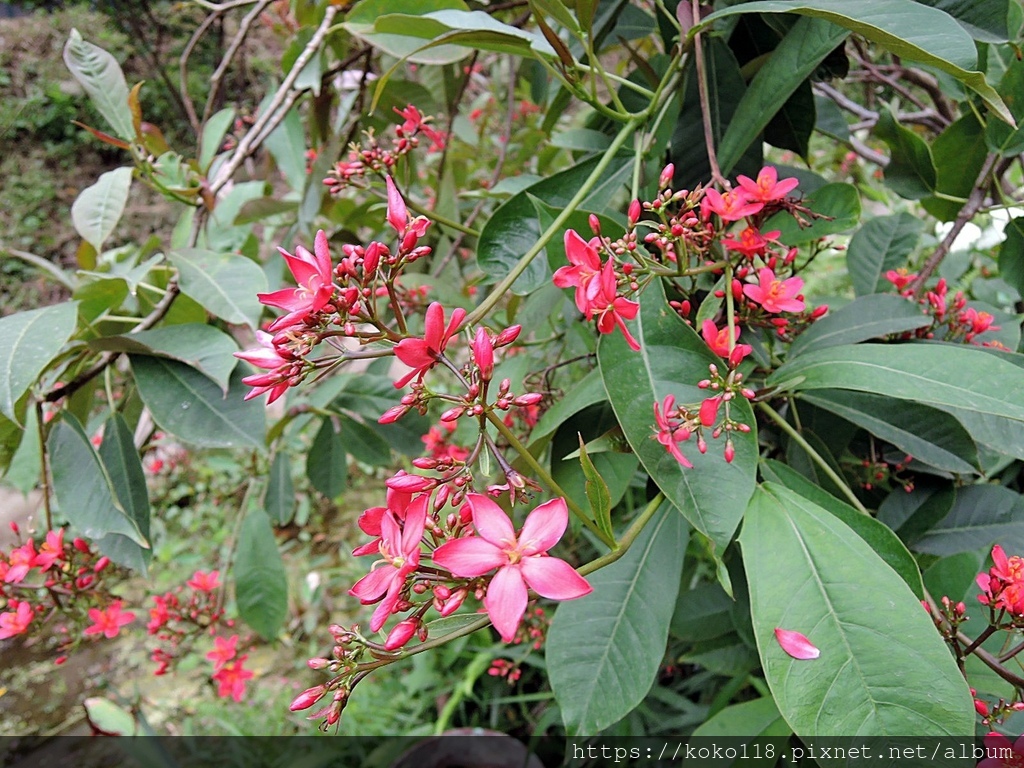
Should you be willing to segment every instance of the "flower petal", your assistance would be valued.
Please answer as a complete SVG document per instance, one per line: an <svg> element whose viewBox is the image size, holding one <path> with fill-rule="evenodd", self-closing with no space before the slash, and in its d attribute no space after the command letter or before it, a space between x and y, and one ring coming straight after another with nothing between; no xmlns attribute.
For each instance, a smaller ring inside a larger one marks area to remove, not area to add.
<svg viewBox="0 0 1024 768"><path fill-rule="evenodd" d="M496 503L486 496L479 494L468 494L467 501L472 511L473 522L478 532L483 539L497 546L502 547L512 544L516 541L515 532L511 522L506 514Z"/></svg>
<svg viewBox="0 0 1024 768"><path fill-rule="evenodd" d="M561 539L568 523L568 512L565 500L561 498L557 498L538 506L528 516L520 532L519 538L520 548L524 556L529 556L548 551L552 547Z"/></svg>
<svg viewBox="0 0 1024 768"><path fill-rule="evenodd" d="M792 657L799 660L809 660L818 658L820 654L819 649L813 645L805 635L795 631L776 628L775 633L776 638L783 650Z"/></svg>
<svg viewBox="0 0 1024 768"><path fill-rule="evenodd" d="M424 531L427 508L430 498L428 493L420 496L409 506L402 534L401 545L401 551L403 556L410 559L419 553L421 539ZM387 517L392 517L391 513L387 513Z"/></svg>
<svg viewBox="0 0 1024 768"><path fill-rule="evenodd" d="M493 544L479 537L470 537L449 541L437 548L432 555L432 561L459 577L472 578L480 576L495 568L500 568L509 564L508 556Z"/></svg>
<svg viewBox="0 0 1024 768"><path fill-rule="evenodd" d="M357 581L353 587L349 590L349 594L356 597L364 604L371 604L384 595L397 575L397 570L391 566L381 566L374 569Z"/></svg>
<svg viewBox="0 0 1024 768"><path fill-rule="evenodd" d="M490 582L483 602L491 621L505 642L512 642L527 606L528 596L527 589L519 569L514 566L507 566L499 570Z"/></svg>
<svg viewBox="0 0 1024 768"><path fill-rule="evenodd" d="M592 586L567 563L561 559L544 556L525 557L521 562L522 574L528 586L542 596L553 600L567 600L582 597L592 592Z"/></svg>

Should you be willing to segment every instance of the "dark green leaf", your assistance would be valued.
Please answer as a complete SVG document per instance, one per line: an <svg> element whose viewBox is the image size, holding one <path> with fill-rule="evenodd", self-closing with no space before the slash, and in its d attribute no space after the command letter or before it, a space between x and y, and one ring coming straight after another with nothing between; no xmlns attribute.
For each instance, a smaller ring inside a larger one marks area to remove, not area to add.
<svg viewBox="0 0 1024 768"><path fill-rule="evenodd" d="M578 457L581 435L584 442L601 438L610 443L606 434L616 427L615 416L608 404L604 403L582 412L565 423L556 433L552 441L551 452L551 469L553 480L582 508L587 508L590 502L587 490L587 478ZM610 506L614 506L623 498L636 472L639 463L637 457L624 444L620 450L591 450L590 459L607 485Z"/></svg>
<svg viewBox="0 0 1024 768"><path fill-rule="evenodd" d="M879 507L877 519L898 533L905 529L919 528L924 531L933 523L945 516L951 509L956 496L951 486L936 486L930 483L917 486L909 492L902 489L893 489ZM931 523L922 527L920 522L926 518L931 519ZM917 521L909 522L916 517Z"/></svg>
<svg viewBox="0 0 1024 768"><path fill-rule="evenodd" d="M768 757L765 747L774 744L773 755L782 754L782 749L792 730L783 718L771 697L764 697L726 707L705 722L694 731L693 738L726 737L745 746L749 743L745 737L753 737L757 739L749 749L743 750L737 745L730 744L734 750L745 756L732 761L722 761L720 766L773 766L777 764L775 757ZM769 742L770 737L779 737Z"/></svg>
<svg viewBox="0 0 1024 768"><path fill-rule="evenodd" d="M984 163L988 150L984 137L984 127L973 112L968 112L940 134L932 144L932 153L937 171L936 191L955 198L966 199L971 192ZM929 213L943 221L953 221L963 206L963 202L935 197L923 199L922 204Z"/></svg>
<svg viewBox="0 0 1024 768"><path fill-rule="evenodd" d="M858 298L816 322L792 344L789 357L793 358L805 352L864 341L931 325L931 318L925 315L915 303L902 297L889 294L869 294Z"/></svg>
<svg viewBox="0 0 1024 768"><path fill-rule="evenodd" d="M973 733L975 715L967 685L935 627L903 580L859 537L835 516L784 487L768 484L757 491L746 514L740 540L751 600L751 611L760 659L778 708L800 738L836 735L883 735L960 736ZM773 635L776 628L801 632L820 650L819 658L799 661L787 655Z"/></svg>
<svg viewBox="0 0 1024 768"><path fill-rule="evenodd" d="M722 456L723 442L710 440L707 454L700 454L692 443L683 443L681 448L694 467L686 469L654 439L654 404L672 393L678 405L697 407L707 394L695 385L707 377L709 364L721 364L721 360L710 351L704 341L668 306L660 284L654 284L641 297L641 310L631 329L641 344L640 352L632 351L618 332L602 337L598 350L598 360L610 401L627 440L652 478L694 527L712 540L716 554L720 556L735 532L754 487L758 453L754 416L747 401L741 397L732 401L732 417L752 427L750 433L734 433L735 459L730 465Z"/></svg>
<svg viewBox="0 0 1024 768"><path fill-rule="evenodd" d="M1000 277L1017 290L1024 297L1024 217L1018 217L1011 220L1005 229L1006 239L1000 247L998 258Z"/></svg>
<svg viewBox="0 0 1024 768"><path fill-rule="evenodd" d="M262 269L255 263L243 256L232 254L221 254L193 248L173 251L169 254L169 259L179 271L182 292L194 299L215 316L235 324L247 324L253 327L257 326L263 308L255 294L267 291L267 281Z"/></svg>
<svg viewBox="0 0 1024 768"><path fill-rule="evenodd" d="M915 1L941 10L954 17L975 40L991 43L1004 43L1009 39L1008 20L1009 0L917 0Z"/></svg>
<svg viewBox="0 0 1024 768"><path fill-rule="evenodd" d="M263 506L271 520L278 525L286 525L290 523L294 514L296 501L291 473L291 465L288 455L285 451L279 450L275 455L271 464L270 473L264 497Z"/></svg>
<svg viewBox="0 0 1024 768"><path fill-rule="evenodd" d="M184 441L201 447L250 448L264 450L265 419L263 406L258 400L243 401L248 388L240 382L244 374L238 369L231 375L227 394L223 393L219 386L194 368L171 359L140 355L130 355L133 373L140 394L160 428Z"/></svg>
<svg viewBox="0 0 1024 768"><path fill-rule="evenodd" d="M288 588L285 570L269 519L262 511L254 511L247 514L241 528L233 571L236 603L242 620L268 642L274 640L287 615L288 597Z"/></svg>
<svg viewBox="0 0 1024 768"><path fill-rule="evenodd" d="M793 152L801 158L808 158L810 138L816 126L816 103L810 81L804 81L789 98L765 127L764 132L765 141L775 147Z"/></svg>
<svg viewBox="0 0 1024 768"><path fill-rule="evenodd" d="M374 33L396 36L404 36L442 43L451 43L472 48L527 57L538 55L553 58L558 57L551 45L541 34L504 23L483 11L442 10L420 15L414 15L406 13L387 13L376 20L373 29Z"/></svg>
<svg viewBox="0 0 1024 768"><path fill-rule="evenodd" d="M102 442L99 449L99 456L109 476L117 498L122 507L138 528L143 538L148 540L150 535L150 507L146 478L129 426L120 414L114 414L105 423ZM96 542L99 551L118 564L137 571L146 577L152 554L151 548L141 546L131 538L119 533L109 533Z"/></svg>
<svg viewBox="0 0 1024 768"><path fill-rule="evenodd" d="M54 492L63 515L76 529L92 539L99 539L111 533L120 533L142 547L148 547L148 543L133 519L127 515L118 498L110 477L82 427L73 416L64 415L52 425L47 441Z"/></svg>
<svg viewBox="0 0 1024 768"><path fill-rule="evenodd" d="M778 239L788 245L794 245L809 242L828 235L848 231L858 224L861 212L860 195L853 185L842 183L830 183L812 192L807 197L805 204L814 212L820 214L825 218L815 218L810 227L801 227L793 216L787 213L776 214L763 227L765 231L776 229L782 232Z"/></svg>
<svg viewBox="0 0 1024 768"><path fill-rule="evenodd" d="M333 499L340 495L345 489L347 480L347 464L345 446L340 434L336 432L332 419L324 419L306 458L306 474L311 484L326 497Z"/></svg>
<svg viewBox="0 0 1024 768"><path fill-rule="evenodd" d="M625 716L643 700L653 683L662 660L679 583L688 530L685 523L670 505L664 503L621 559L587 577L594 593L580 599L559 604L547 638L545 656L551 683L568 732L573 735L593 735Z"/></svg>
<svg viewBox="0 0 1024 768"><path fill-rule="evenodd" d="M925 140L909 129L896 122L888 108L881 108L879 112L879 118L874 129L875 134L888 145L890 152L890 164L885 168L884 177L886 184L902 197L909 199L920 199L926 197L935 191L937 182L936 164L932 154L932 149Z"/></svg>
<svg viewBox="0 0 1024 768"><path fill-rule="evenodd" d="M136 137L128 100L129 93L125 78L118 63L110 53L84 40L76 29L72 29L63 53L64 61L73 75L84 88L98 111L109 124L117 136L128 141L134 141Z"/></svg>
<svg viewBox="0 0 1024 768"><path fill-rule="evenodd" d="M585 479L585 492L590 505L593 520L597 523L599 529L610 537L614 538L611 522L611 498L608 486L587 453L582 437L580 437L580 462Z"/></svg>
<svg viewBox="0 0 1024 768"><path fill-rule="evenodd" d="M680 592L671 623L672 636L684 641L693 643L717 638L732 632L734 628L731 616L732 599L717 582L703 582L691 590Z"/></svg>
<svg viewBox="0 0 1024 768"><path fill-rule="evenodd" d="M341 439L348 454L358 461L374 466L385 466L391 463L391 451L387 442L379 435L375 429L347 416L340 416L341 432Z"/></svg>
<svg viewBox="0 0 1024 768"><path fill-rule="evenodd" d="M17 412L17 404L57 354L73 333L76 325L77 313L75 302L65 302L38 309L16 313L0 318L0 414L20 424L21 417Z"/></svg>
<svg viewBox="0 0 1024 768"><path fill-rule="evenodd" d="M396 58L424 64L448 64L466 57L468 52L463 48L455 45L437 46L424 50L424 41L416 37L410 37L403 34L386 34L373 31L376 19L397 10L392 0L364 0L353 6L347 15L343 27L353 35ZM462 0L403 0L401 7L402 13L421 15L442 9L469 10Z"/></svg>
<svg viewBox="0 0 1024 768"><path fill-rule="evenodd" d="M560 425L576 414L590 406L608 400L599 369L593 369L582 379L566 389L563 395L541 416L530 435L530 450L534 451L546 444L543 440L553 435Z"/></svg>
<svg viewBox="0 0 1024 768"><path fill-rule="evenodd" d="M877 217L866 222L853 236L848 247L846 261L852 283L857 297L873 294L889 284L883 277L886 271L904 266L917 244L924 225L923 221L907 212L896 215Z"/></svg>
<svg viewBox="0 0 1024 768"><path fill-rule="evenodd" d="M914 550L933 555L948 555L965 552L986 550L997 542L1010 551L1024 551L1024 527L1020 524L1024 516L1024 497L1008 488L992 485L976 485L958 489L950 512L911 545Z"/></svg>

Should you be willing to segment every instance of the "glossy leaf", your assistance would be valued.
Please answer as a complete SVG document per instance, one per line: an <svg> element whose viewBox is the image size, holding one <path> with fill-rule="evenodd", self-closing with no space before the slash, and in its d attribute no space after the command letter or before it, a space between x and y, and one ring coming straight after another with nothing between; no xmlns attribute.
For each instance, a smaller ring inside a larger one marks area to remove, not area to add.
<svg viewBox="0 0 1024 768"><path fill-rule="evenodd" d="M441 10L421 15L412 15L404 13L388 13L378 18L373 27L374 32L380 34L400 35L434 41L440 44L453 44L478 49L527 57L537 55L553 58L558 56L549 42L540 34L504 23L483 11Z"/></svg>
<svg viewBox="0 0 1024 768"><path fill-rule="evenodd" d="M920 219L908 213L901 213L896 215L878 217L868 220L853 236L849 244L846 257L847 266L856 296L867 296L892 286L883 276L886 272L906 265L908 258L917 245L924 226ZM908 301L904 300L904 304L911 305Z"/></svg>
<svg viewBox="0 0 1024 768"><path fill-rule="evenodd" d="M1000 277L1024 295L1024 217L1018 217L1011 220L1005 229L1006 239L1000 247L998 258Z"/></svg>
<svg viewBox="0 0 1024 768"><path fill-rule="evenodd" d="M238 369L231 375L227 392L222 392L219 386L194 368L171 359L141 355L130 355L131 366L140 395L160 428L186 442L203 447L264 449L265 418L262 404L258 400L243 401L248 388L240 382L244 374Z"/></svg>
<svg viewBox="0 0 1024 768"><path fill-rule="evenodd" d="M795 218L787 213L780 213L770 218L763 228L766 232L777 228L781 233L778 239L790 246L809 242L828 235L847 231L858 225L861 212L860 197L856 188L849 184L841 183L831 183L811 192L803 203L816 213L821 214L826 218L816 218L809 227L800 227Z"/></svg>
<svg viewBox="0 0 1024 768"><path fill-rule="evenodd" d="M830 53L849 35L849 31L825 20L805 17L797 21L760 69L744 93L718 147L718 157L723 174L728 174L745 151L803 82L812 74L822 60Z"/></svg>
<svg viewBox="0 0 1024 768"><path fill-rule="evenodd" d="M251 511L246 516L241 528L232 572L234 581L236 601L241 619L266 641L273 641L287 616L288 588L285 570L269 519L262 511Z"/></svg>
<svg viewBox="0 0 1024 768"><path fill-rule="evenodd" d="M976 41L992 43L1003 43L1009 39L1008 19L1009 7L1009 0L916 0L916 1L943 11L954 17Z"/></svg>
<svg viewBox="0 0 1024 768"><path fill-rule="evenodd" d="M132 180L132 168L122 167L102 174L96 183L83 190L74 201L71 210L72 221L78 234L98 252L102 252L104 243L113 232L125 209Z"/></svg>
<svg viewBox="0 0 1024 768"><path fill-rule="evenodd" d="M311 485L328 498L333 499L340 495L345 489L347 481L347 464L345 446L331 419L324 419L314 439L306 460L306 473Z"/></svg>
<svg viewBox="0 0 1024 768"><path fill-rule="evenodd" d="M83 87L98 111L114 130L116 135L128 141L135 141L135 133L128 102L129 90L119 64L111 54L99 47L84 40L76 29L72 29L63 53L64 62L76 79Z"/></svg>
<svg viewBox="0 0 1024 768"><path fill-rule="evenodd" d="M423 41L417 37L410 37L403 34L387 34L373 30L377 18L395 11L395 4L389 0L363 0L352 7L343 25L348 32L394 57L418 63L435 64L448 64L466 57L467 51L460 46L450 45L435 46L425 50ZM469 10L462 0L404 0L401 7L403 14L423 15L430 12L447 9Z"/></svg>
<svg viewBox="0 0 1024 768"><path fill-rule="evenodd" d="M226 392L228 387L230 375L238 360L232 356L238 348L234 340L214 326L190 323L163 327L137 333L97 338L89 342L90 349L102 351L116 351L139 355L149 355L176 360L198 370L215 382Z"/></svg>
<svg viewBox="0 0 1024 768"><path fill-rule="evenodd" d="M809 352L785 364L767 379L769 385L791 384L798 391L818 389L847 389L867 392L939 406L959 407L1015 421L1024 421L1024 405L1015 394L1019 392L1021 373L1019 368L981 350L966 347L923 344L862 344L830 348Z"/></svg>
<svg viewBox="0 0 1024 768"><path fill-rule="evenodd" d="M262 269L247 257L231 254L221 254L194 248L172 251L168 258L179 271L182 292L194 299L212 314L230 323L257 326L262 307L255 294L267 291L267 281Z"/></svg>
<svg viewBox="0 0 1024 768"><path fill-rule="evenodd" d="M663 655L683 562L688 526L671 506L664 503L621 559L587 577L594 591L586 597L559 604L547 636L545 656L552 686L568 732L572 735L593 735L630 713L643 699L654 682Z"/></svg>
<svg viewBox="0 0 1024 768"><path fill-rule="evenodd" d="M279 525L288 525L294 515L296 502L291 472L291 465L288 455L285 451L278 451L272 461L263 503L264 508L271 520Z"/></svg>
<svg viewBox="0 0 1024 768"><path fill-rule="evenodd" d="M1020 522L1024 517L1024 496L1007 488L994 485L976 485L957 489L952 508L947 515L910 545L915 551L942 556L965 552L976 552L986 550L996 543L1000 544L1010 553L1024 551L1024 529Z"/></svg>
<svg viewBox="0 0 1024 768"><path fill-rule="evenodd" d="M81 425L73 416L63 415L51 426L47 441L47 445L53 482L53 490L63 515L78 531L92 539L99 539L111 533L121 534L142 547L149 546L146 538L121 504L110 477Z"/></svg>
<svg viewBox="0 0 1024 768"><path fill-rule="evenodd" d="M777 707L799 737L910 734L922 736L953 736L973 733L974 713L967 685L931 621L903 580L843 523L816 504L785 488L768 483L757 491L748 510L740 540L751 600L751 613L760 658ZM775 641L774 630L779 627L804 633L820 651L819 659L798 661L787 655Z"/></svg>
<svg viewBox="0 0 1024 768"><path fill-rule="evenodd" d="M988 151L984 136L985 129L975 114L969 112L945 129L932 143L932 153L937 171L937 178L935 191L955 198L966 199L969 195L985 161ZM953 221L964 205L957 200L931 197L923 199L922 204L927 211L942 221Z"/></svg>
<svg viewBox="0 0 1024 768"><path fill-rule="evenodd" d="M709 364L721 365L722 361L710 351L704 341L669 308L659 284L652 284L641 297L641 311L630 327L642 346L639 352L632 352L619 332L602 338L598 348L598 360L610 401L628 442L650 475L669 499L696 529L711 539L719 557L735 532L754 487L758 453L754 415L743 397L732 400L733 418L752 426L750 433L734 433L735 459L730 465L722 456L724 442L709 439L708 454L699 454L693 442L682 443L681 449L693 465L692 469L683 468L653 437L653 405L669 394L675 395L677 404L697 406L707 395L695 383L707 377Z"/></svg>
<svg viewBox="0 0 1024 768"><path fill-rule="evenodd" d="M341 428L341 439L348 454L358 461L374 466L387 466L391 461L391 451L387 442L377 433L376 429L347 416L339 416Z"/></svg>
<svg viewBox="0 0 1024 768"><path fill-rule="evenodd" d="M0 318L0 414L20 424L22 417L17 414L17 404L65 344L76 328L76 302L65 302L34 310L19 312Z"/></svg>
<svg viewBox="0 0 1024 768"><path fill-rule="evenodd" d="M915 200L926 197L935 191L937 182L936 162L932 154L932 150L925 140L908 128L896 122L888 108L881 108L879 112L879 118L874 129L875 134L889 145L890 161L884 172L885 183L902 197Z"/></svg>
<svg viewBox="0 0 1024 768"><path fill-rule="evenodd" d="M109 476L117 499L144 539L148 540L150 535L150 506L146 479L138 451L135 446L131 429L120 414L115 414L105 421L102 443L99 448L99 456ZM146 577L152 554L151 548L141 546L131 538L120 533L109 533L95 542L99 551L118 564L137 571Z"/></svg>
<svg viewBox="0 0 1024 768"><path fill-rule="evenodd" d="M866 430L877 437L892 444L914 458L937 469L964 474L976 473L978 466L977 449L970 435L956 419L940 410L919 403L893 399L864 392L825 389L802 394L801 399L835 414Z"/></svg>
<svg viewBox="0 0 1024 768"><path fill-rule="evenodd" d="M1013 123L1012 117L995 91L986 81L983 73L977 70L977 55L974 43L969 34L948 14L909 0L859 0L855 4L844 0L763 0L723 9L711 15L690 32L690 36L720 18L739 13L794 13L828 20L883 46L900 57L925 63L953 76L978 93L1001 119Z"/></svg>
<svg viewBox="0 0 1024 768"><path fill-rule="evenodd" d="M585 492L590 505L592 517L601 531L609 536L613 537L611 522L611 498L608 486L587 453L583 440L580 437L580 463L585 479Z"/></svg>
<svg viewBox="0 0 1024 768"><path fill-rule="evenodd" d="M931 318L925 315L915 303L902 297L889 294L870 294L859 298L835 311L831 311L812 325L794 341L790 349L789 358L792 359L803 353L819 349L861 342L931 325Z"/></svg>

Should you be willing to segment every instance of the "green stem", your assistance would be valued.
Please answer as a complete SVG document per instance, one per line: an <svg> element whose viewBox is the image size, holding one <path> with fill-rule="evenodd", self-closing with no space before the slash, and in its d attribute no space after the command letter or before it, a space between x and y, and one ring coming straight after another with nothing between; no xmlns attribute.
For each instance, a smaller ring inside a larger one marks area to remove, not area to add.
<svg viewBox="0 0 1024 768"><path fill-rule="evenodd" d="M619 541L617 547L612 551L576 569L581 576L585 576L616 561L624 555L665 499L663 493L659 492L648 504L644 510L633 522Z"/></svg>
<svg viewBox="0 0 1024 768"><path fill-rule="evenodd" d="M406 199L406 204L408 208L421 215L436 222L441 225L473 237L479 237L479 231L463 225L453 220L443 216L422 206L410 199Z"/></svg>
<svg viewBox="0 0 1024 768"><path fill-rule="evenodd" d="M563 498L571 512L577 516L586 527L611 549L615 549L617 545L614 540L608 537L558 484L532 454L515 436L497 415L492 411L487 413L487 418L498 430L508 442L511 448L519 454L531 469L552 493Z"/></svg>
<svg viewBox="0 0 1024 768"><path fill-rule="evenodd" d="M822 470L840 489L849 500L853 506L863 514L870 516L870 512L857 497L847 484L803 437L800 433L777 412L764 402L759 402L756 406L770 418L799 445Z"/></svg>
<svg viewBox="0 0 1024 768"><path fill-rule="evenodd" d="M644 143L642 134L638 131L634 137L634 161L631 184L631 189L630 200L639 200L639 191L641 172L643 163L644 149Z"/></svg>
<svg viewBox="0 0 1024 768"><path fill-rule="evenodd" d="M731 354L735 347L736 339L735 302L732 289L733 271L731 260L726 261L724 277L725 281L726 315L728 334L728 349Z"/></svg>

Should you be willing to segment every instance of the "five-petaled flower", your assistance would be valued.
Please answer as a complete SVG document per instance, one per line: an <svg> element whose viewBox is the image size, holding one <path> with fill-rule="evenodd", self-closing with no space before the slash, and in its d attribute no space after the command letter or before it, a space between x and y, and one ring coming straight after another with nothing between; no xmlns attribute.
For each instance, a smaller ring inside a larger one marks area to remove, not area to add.
<svg viewBox="0 0 1024 768"><path fill-rule="evenodd" d="M13 606L15 601L11 600L8 607L15 609L1 614L0 615L0 640L7 639L23 633L27 630L34 616L31 605L26 601L17 602L17 607Z"/></svg>
<svg viewBox="0 0 1024 768"><path fill-rule="evenodd" d="M558 288L575 287L575 302L579 311L590 316L590 309L601 288L598 277L601 272L602 266L596 246L600 239L596 238L587 243L578 233L570 229L565 232L564 239L566 254L571 266L560 267L554 272L553 281Z"/></svg>
<svg viewBox="0 0 1024 768"><path fill-rule="evenodd" d="M654 408L655 424L658 430L657 439L676 460L684 467L693 468L692 463L682 454L677 443L689 440L693 432L685 425L673 423L668 415L675 409L675 397L670 394L665 397L662 405L655 401Z"/></svg>
<svg viewBox="0 0 1024 768"><path fill-rule="evenodd" d="M747 284L743 286L743 293L750 299L761 306L768 313L795 312L802 312L805 307L803 300L798 297L803 286L803 280L798 277L792 277L785 280L778 279L773 270L766 267L758 270L759 284Z"/></svg>
<svg viewBox="0 0 1024 768"><path fill-rule="evenodd" d="M1024 764L1024 734L1011 743L1005 735L995 732L990 732L984 738L985 757L977 763L977 768L1021 768Z"/></svg>
<svg viewBox="0 0 1024 768"><path fill-rule="evenodd" d="M120 628L134 621L136 615L131 612L122 612L122 603L119 599L103 610L95 608L89 609L88 616L93 623L83 631L84 636L101 634L110 639L118 635Z"/></svg>
<svg viewBox="0 0 1024 768"><path fill-rule="evenodd" d="M981 603L999 610L1005 610L1015 617L1024 617L1024 559L1018 556L1007 557L1001 546L995 545L992 550L993 567L986 573L979 574L976 578L976 582L983 592L978 598Z"/></svg>
<svg viewBox="0 0 1024 768"><path fill-rule="evenodd" d="M549 599L564 600L578 598L590 593L593 589L567 562L547 555L548 550L560 540L568 523L568 512L565 500L558 498L540 505L529 514L517 536L509 518L493 500L480 494L469 494L466 499L472 511L473 525L479 535L451 540L437 548L433 555L433 562L459 577L476 578L497 569L487 588L484 606L493 624L505 642L512 642L528 604L528 588Z"/></svg>
<svg viewBox="0 0 1024 768"><path fill-rule="evenodd" d="M206 654L206 658L214 662L215 672L219 672L226 664L236 656L239 637L237 634L226 639L220 636L215 637L214 642L214 649Z"/></svg>
<svg viewBox="0 0 1024 768"><path fill-rule="evenodd" d="M208 573L197 570L191 578L187 581L187 585L200 592L213 592L220 586L219 579L219 570L214 570Z"/></svg>
<svg viewBox="0 0 1024 768"><path fill-rule="evenodd" d="M308 315L318 312L328 304L333 295L332 266L327 237L324 231L320 230L316 234L313 254L302 246L297 246L294 256L281 248L278 249L285 260L297 284L296 288L285 288L271 293L257 294L259 301L266 305L283 309L288 313L276 319L268 328L272 332L303 324Z"/></svg>
<svg viewBox="0 0 1024 768"><path fill-rule="evenodd" d="M640 344L632 335L625 324L624 320L633 320L639 312L639 303L617 295L617 281L613 262L610 258L605 265L600 275L600 290L590 309L597 314L597 328L600 333L606 334L611 333L616 326L621 330L630 348L637 352L640 348Z"/></svg>
<svg viewBox="0 0 1024 768"><path fill-rule="evenodd" d="M250 670L244 669L243 665L248 655L242 655L232 664L221 667L212 677L218 684L218 696L222 698L231 698L236 702L240 702L244 696L246 687L246 681L252 678L255 674Z"/></svg>
<svg viewBox="0 0 1024 768"><path fill-rule="evenodd" d="M454 309L450 320L446 327L444 309L440 303L434 302L427 308L425 320L425 332L423 338L407 338L400 341L394 349L395 355L400 361L413 369L395 382L395 387L400 389L416 377L421 377L437 362L452 336L454 335L466 314L462 308Z"/></svg>
<svg viewBox="0 0 1024 768"><path fill-rule="evenodd" d="M744 175L737 176L738 187L746 194L748 200L765 203L780 200L799 185L799 180L795 178L790 178L779 181L777 175L777 170L771 166L766 166L761 169L755 181Z"/></svg>

